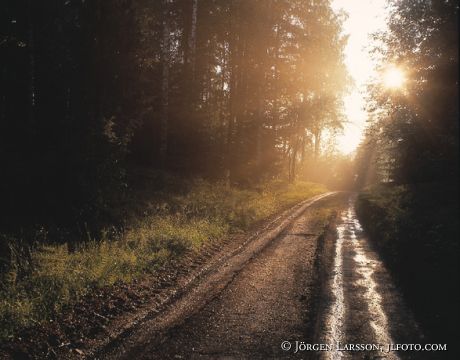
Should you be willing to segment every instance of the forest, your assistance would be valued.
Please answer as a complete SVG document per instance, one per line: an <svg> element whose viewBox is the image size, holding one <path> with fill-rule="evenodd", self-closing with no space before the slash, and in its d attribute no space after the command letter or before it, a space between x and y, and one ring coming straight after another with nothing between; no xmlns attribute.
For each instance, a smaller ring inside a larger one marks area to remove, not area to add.
<svg viewBox="0 0 460 360"><path fill-rule="evenodd" d="M2 13L2 152L5 174L2 184L3 207L8 209L8 218L2 218L10 225L15 216L28 216L32 222L46 221L46 217L69 219L100 216L113 200L127 191L126 175L132 168L143 167L249 185L281 173L293 179L297 174L298 164L319 156L323 131L340 127L339 102L345 88L346 74L340 53L345 41L340 34L340 20L325 2L312 2L313 6L306 6L304 1L179 1L78 1L56 2L10 1Z"/></svg>
<svg viewBox="0 0 460 360"><path fill-rule="evenodd" d="M342 154L334 144L348 122L343 99L354 86L343 55L349 37L342 31L347 14L335 11L330 0L68 0L57 1L3 0L0 6L0 311L0 344L8 342L22 330L53 319L95 289L134 281L172 259L213 239L247 229L305 198L331 190L358 192L357 212L396 280L433 338L450 339L458 312L455 305L458 301L458 231L459 138L458 79L458 3L454 1L389 0L388 30L374 34L373 52L379 72L392 63L404 72L405 85L397 89L386 86L378 79L368 84L366 103L368 118L362 142L352 155ZM428 290L434 298L418 301Z"/></svg>

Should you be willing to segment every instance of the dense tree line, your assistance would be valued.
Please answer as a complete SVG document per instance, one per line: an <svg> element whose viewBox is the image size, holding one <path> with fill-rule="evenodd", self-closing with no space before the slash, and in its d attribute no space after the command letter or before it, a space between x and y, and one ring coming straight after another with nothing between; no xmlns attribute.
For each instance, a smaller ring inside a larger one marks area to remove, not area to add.
<svg viewBox="0 0 460 360"><path fill-rule="evenodd" d="M389 31L379 35L379 51L383 68L387 64L395 64L405 72L407 79L403 89L387 89L378 82L370 86L369 107L371 118L366 140L361 148L358 156L361 167L361 184L367 184L380 181L392 182L399 184L437 182L446 182L457 183L458 179L459 132L458 123L459 114L458 103L458 5L456 1L434 1L398 0L392 2L393 7L389 22Z"/></svg>
<svg viewBox="0 0 460 360"><path fill-rule="evenodd" d="M331 10L330 1L300 0L78 0L54 1L2 0L0 16L0 156L2 175L0 192L3 224L38 223L52 219L57 222L104 218L115 200L127 191L126 174L135 166L176 172L185 175L196 174L245 185L282 173L292 181L307 155L318 158L324 131L340 127L340 97L345 88L346 72L341 58L345 40L341 35L341 18Z"/></svg>
<svg viewBox="0 0 460 360"><path fill-rule="evenodd" d="M360 186L381 184L372 187L360 197L358 211L366 229L379 249L420 322L431 340L454 344L457 338L459 289L458 285L459 273L458 253L459 249L459 217L458 188L459 180L458 35L458 1L445 1L395 0L390 2L392 6L388 32L379 35L382 64L395 64L405 71L407 81L402 89L387 89L377 83L372 85L369 107L371 119L365 141L359 150L357 160ZM448 358L458 358L458 349L450 345Z"/></svg>

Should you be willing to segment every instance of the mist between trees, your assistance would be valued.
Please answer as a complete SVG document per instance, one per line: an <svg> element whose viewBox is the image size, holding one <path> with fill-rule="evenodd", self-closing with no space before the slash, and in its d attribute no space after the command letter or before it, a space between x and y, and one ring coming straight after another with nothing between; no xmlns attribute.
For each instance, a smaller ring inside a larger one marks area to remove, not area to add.
<svg viewBox="0 0 460 360"><path fill-rule="evenodd" d="M377 82L369 86L369 125L365 140L358 151L354 167L350 159L336 155L324 136L339 131L344 122L341 99L350 83L343 61L346 38L341 34L343 15L332 12L330 1L296 0L110 0L46 2L28 0L2 1L0 16L0 156L2 175L0 186L2 232L16 232L45 224L60 228L78 228L66 240L121 222L120 210L147 171L171 172L184 179L198 176L243 188L252 188L275 178L292 182L297 178L324 183L330 187L346 189L378 183L403 184L458 182L458 5L452 1L437 2L408 0L394 1L388 31L378 35L377 49L383 64L392 63L405 69L408 80L405 92L390 91ZM150 186L161 191L167 183L160 175Z"/></svg>
<svg viewBox="0 0 460 360"><path fill-rule="evenodd" d="M59 223L84 219L89 224L94 220L111 222L106 211L130 189L127 177L133 168L159 169L187 176L202 176L225 181L228 185L251 186L263 180L281 177L292 182L301 172L306 179L320 180L314 170L321 153L324 132L338 130L343 120L340 115L341 96L345 90L347 77L341 54L346 40L341 34L341 18L331 10L330 1L280 0L261 1L223 0L111 0L46 2L17 0L2 2L1 21L1 85L0 107L2 180L1 191L5 225L18 220L39 223L51 219Z"/></svg>
<svg viewBox="0 0 460 360"><path fill-rule="evenodd" d="M344 64L343 15L332 11L330 0L76 0L56 1L2 0L0 7L0 245L2 267L16 256L18 266L12 270L3 294L15 294L14 306L3 301L4 318L11 322L10 332L30 321L30 313L53 312L76 293L81 294L99 281L105 285L144 273L158 257L163 259L234 229L243 230L288 205L327 189L311 183L294 183L299 179L326 184L330 189L368 188L360 203L367 230L376 237L384 231L379 242L387 262L406 285L415 270L441 286L431 288L440 295L438 305L447 309L441 315L423 301L418 313L431 311L426 322L436 330L440 319L448 321L459 291L447 280L458 277L458 261L451 254L458 250L458 189L458 4L454 1L393 0L388 32L376 35L381 65L394 64L404 69L408 80L404 91L388 90L378 82L369 85L369 127L355 160L336 154L328 139L343 127L342 98L351 83ZM69 264L89 264L78 288L73 278L54 274L52 291L43 290L50 284L48 274L35 271L37 262L49 270L69 257ZM405 289L414 300L426 294L425 282L419 281ZM111 262L118 253L124 261L115 280L110 276ZM32 274L43 298L37 298L33 285L15 286ZM130 235L136 237L136 246L113 241ZM31 252L30 243L49 244ZM446 303L446 289L458 292ZM134 228L122 235L128 223ZM136 263L140 255L152 256ZM38 303L24 301L29 296ZM414 259L404 262L409 253Z"/></svg>
<svg viewBox="0 0 460 360"><path fill-rule="evenodd" d="M198 251L201 245L247 228L290 205L327 190L323 185L294 181L298 179L327 183L336 187L347 187L348 175L342 175L350 159L334 156L324 138L326 132L333 133L341 127L341 97L346 89L347 76L342 55L345 39L341 35L341 18L332 11L328 1L272 0L268 1L222 0L129 0L59 1L7 0L0 5L0 160L2 165L0 236L0 301L1 339L6 339L26 327L56 318L62 311L95 289L152 274L160 265L186 252Z"/></svg>

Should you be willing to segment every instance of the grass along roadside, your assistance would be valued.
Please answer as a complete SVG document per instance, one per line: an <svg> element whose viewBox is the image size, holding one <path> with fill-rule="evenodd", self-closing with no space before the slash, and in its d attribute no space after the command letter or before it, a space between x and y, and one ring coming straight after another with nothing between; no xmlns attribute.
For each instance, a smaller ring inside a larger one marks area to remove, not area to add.
<svg viewBox="0 0 460 360"><path fill-rule="evenodd" d="M272 182L254 190L242 190L200 180L196 180L188 184L188 190L181 194L164 192L152 194L145 191L143 216L134 216L126 230L113 241L104 236L99 241L89 240L69 251L68 245L42 245L34 248L25 259L20 248L13 249L11 263L8 271L1 275L0 300L0 339L5 340L15 336L21 329L53 319L65 308L73 305L86 294L97 288L108 286L118 282L128 282L154 273L159 266L190 251L199 251L202 245L213 239L220 238L232 233L246 230L250 226L295 203L326 191L325 187L317 184L301 182L294 184Z"/></svg>

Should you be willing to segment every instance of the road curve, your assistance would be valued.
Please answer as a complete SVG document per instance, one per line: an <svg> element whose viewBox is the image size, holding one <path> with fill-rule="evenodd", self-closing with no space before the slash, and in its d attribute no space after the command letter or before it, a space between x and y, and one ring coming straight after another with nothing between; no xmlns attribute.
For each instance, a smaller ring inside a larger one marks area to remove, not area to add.
<svg viewBox="0 0 460 360"><path fill-rule="evenodd" d="M308 200L272 223L265 231L250 239L237 251L225 257L180 297L158 315L145 320L128 336L97 357L103 359L355 359L428 359L428 353L386 351L389 345L397 343L423 343L423 338L417 325L384 266L366 238L354 210L354 198L340 193L328 193ZM339 210L335 231L329 231L327 236L318 236L324 229L324 224L317 221L318 215L326 207L333 207ZM343 347L351 344L369 344L382 346L377 350L349 351ZM331 347L326 351L306 350L306 344L324 344Z"/></svg>
<svg viewBox="0 0 460 360"><path fill-rule="evenodd" d="M238 251L222 261L187 292L164 311L140 324L135 331L111 349L100 354L96 358L113 359L185 359L194 358L213 359L236 358L269 358L276 354L275 358L286 355L280 348L281 340L288 334L303 339L303 330L308 311L304 310L306 302L310 297L310 291L317 240L316 232L321 231L320 224L312 224L314 212L325 202L336 197L336 191L314 197L304 202L274 221L264 232L246 242Z"/></svg>

